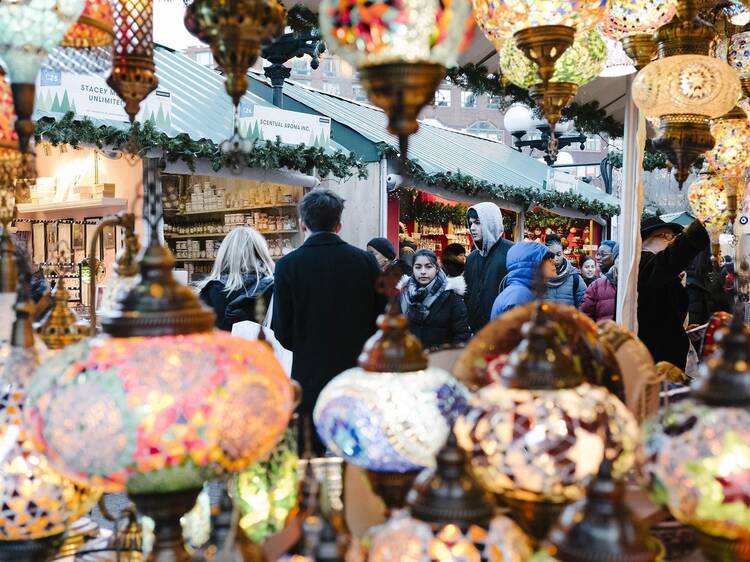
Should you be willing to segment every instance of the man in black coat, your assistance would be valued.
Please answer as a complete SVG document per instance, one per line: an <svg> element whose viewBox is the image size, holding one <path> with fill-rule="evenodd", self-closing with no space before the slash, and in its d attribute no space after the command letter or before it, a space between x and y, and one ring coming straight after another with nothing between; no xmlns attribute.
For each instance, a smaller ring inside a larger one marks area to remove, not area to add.
<svg viewBox="0 0 750 562"><path fill-rule="evenodd" d="M358 357L367 339L375 332L377 315L382 311L382 301L376 293L376 283L379 273L377 263L371 255L344 242L339 236L344 201L331 190L316 189L307 194L298 205L303 230L307 235L305 244L280 260L275 269L274 299L272 327L279 342L293 353L292 377L302 385L303 394L299 412L303 426L308 425L315 453L322 455L325 449L318 439L312 423L312 413L317 399L324 386L337 375L347 369L356 366ZM300 442L304 443L304 432L300 432Z"/></svg>
<svg viewBox="0 0 750 562"><path fill-rule="evenodd" d="M688 267L692 261L709 243L709 237L701 222L696 220L683 231L681 226L674 223L667 223L656 217L651 217L641 222L642 251L640 261L638 279L638 335L650 351L655 362L667 361L684 370L686 366L689 342L684 326L688 311L689 301L687 291L681 281L681 275Z"/></svg>
<svg viewBox="0 0 750 562"><path fill-rule="evenodd" d="M483 202L469 208L467 215L468 226L476 248L468 256L464 273L467 289L465 300L469 316L469 322L472 330L475 334L489 322L493 304L499 292L500 283L507 274L506 261L508 251L513 244L502 238L503 228L502 215L498 206L489 202Z"/></svg>

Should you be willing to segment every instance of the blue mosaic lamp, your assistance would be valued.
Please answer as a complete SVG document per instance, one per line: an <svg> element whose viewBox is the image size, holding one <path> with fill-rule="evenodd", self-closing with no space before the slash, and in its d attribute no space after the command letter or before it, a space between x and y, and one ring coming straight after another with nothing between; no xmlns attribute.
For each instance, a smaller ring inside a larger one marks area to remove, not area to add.
<svg viewBox="0 0 750 562"><path fill-rule="evenodd" d="M385 273L380 291L391 298L385 313L378 320L379 331L367 342L359 359L359 367L349 369L332 380L321 393L314 412L314 421L319 435L330 450L350 463L366 469L371 484L390 510L403 507L406 495L416 475L425 467L433 466L438 449L448 436L453 419L462 412L467 402L468 392L449 372L427 367L427 358L418 339L408 332L408 319L397 311L397 272Z"/></svg>

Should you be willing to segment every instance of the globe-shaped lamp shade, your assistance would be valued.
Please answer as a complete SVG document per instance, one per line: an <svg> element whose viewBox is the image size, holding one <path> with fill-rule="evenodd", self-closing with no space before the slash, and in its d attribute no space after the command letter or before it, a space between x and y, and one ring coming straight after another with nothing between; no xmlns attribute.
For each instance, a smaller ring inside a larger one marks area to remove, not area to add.
<svg viewBox="0 0 750 562"><path fill-rule="evenodd" d="M739 79L736 72L727 64L717 59L701 55L675 55L654 61L642 69L635 77L632 87L633 101L646 116L651 119L673 114L690 114L716 118L726 113L734 107L741 94Z"/></svg>
<svg viewBox="0 0 750 562"><path fill-rule="evenodd" d="M294 406L293 388L270 349L262 343L238 339L218 331L179 336L116 338L103 336L68 347L38 369L29 385L27 413L36 439L52 462L70 477L115 491L126 488L131 493L171 492L197 488L218 474L238 472L267 454L283 434Z"/></svg>
<svg viewBox="0 0 750 562"><path fill-rule="evenodd" d="M409 517L405 511L400 511L384 524L372 531L372 543L368 558L373 562L415 562L425 560L463 560L469 562L484 560L491 562L524 562L532 556L532 550L529 540L523 532L510 518L500 515L491 520L488 530L478 526L471 526L464 532L457 526L452 524L434 527L425 522Z"/></svg>
<svg viewBox="0 0 750 562"><path fill-rule="evenodd" d="M351 1L322 0L319 12L320 26L328 48L355 67L401 62L426 62L437 63L447 67L455 66L460 52L469 44L473 27L471 4L469 0L452 0L445 2L434 0L405 0L401 2L371 4Z"/></svg>
<svg viewBox="0 0 750 562"><path fill-rule="evenodd" d="M556 82L569 82L580 86L589 82L598 76L604 68L607 56L607 48L600 33L595 29L579 34L574 41L572 46L566 50L555 63L555 69L551 81ZM500 66L504 77L517 86L524 88L528 88L541 82L536 64L528 59L520 49L511 41L507 41L500 52Z"/></svg>
<svg viewBox="0 0 750 562"><path fill-rule="evenodd" d="M18 151L18 136L13 127L15 120L15 113L11 88L5 76L0 76L0 161L6 161L9 159L20 160L20 154ZM12 315L7 317L12 318Z"/></svg>
<svg viewBox="0 0 750 562"><path fill-rule="evenodd" d="M531 109L524 105L520 104L514 104L506 111L503 120L505 129L512 133L524 131L525 132L530 132L532 128L532 114Z"/></svg>
<svg viewBox="0 0 750 562"><path fill-rule="evenodd" d="M496 45L496 37L508 38L518 31L529 28L543 26L565 26L573 28L579 33L590 29L597 25L604 16L608 4L606 0L474 0L474 9L478 24L492 42Z"/></svg>
<svg viewBox="0 0 750 562"><path fill-rule="evenodd" d="M731 37L727 51L727 61L737 72L740 78L750 78L750 31L745 31L734 35Z"/></svg>
<svg viewBox="0 0 750 562"><path fill-rule="evenodd" d="M712 123L710 129L715 141L714 147L706 153L706 158L710 167L724 179L730 180L744 177L746 170L750 164L750 122L746 117L734 119L718 119Z"/></svg>
<svg viewBox="0 0 750 562"><path fill-rule="evenodd" d="M692 415L684 421L685 430L677 438L668 440L657 459L655 470L656 478L663 484L669 509L675 518L713 536L733 539L750 534L750 501L748 483L750 479L750 436L746 430L750 421L750 412L743 408L705 407L692 409Z"/></svg>
<svg viewBox="0 0 750 562"><path fill-rule="evenodd" d="M534 390L507 388L499 382L478 391L471 401L468 411L457 419L455 429L459 444L469 455L474 474L489 491L520 501L564 503L578 499L584 495L586 479L596 473L606 453L616 458L614 466L616 474L621 475L633 467L638 439L638 426L633 416L623 403L604 388L584 383L576 387L559 390Z"/></svg>
<svg viewBox="0 0 750 562"><path fill-rule="evenodd" d="M611 0L602 22L602 29L607 37L617 40L627 36L641 34L651 34L663 25L669 22L676 13L677 0Z"/></svg>
<svg viewBox="0 0 750 562"><path fill-rule="evenodd" d="M617 77L629 75L635 73L636 69L632 61L625 52L620 42L609 38L605 37L605 42L607 46L607 57L604 68L598 76L608 78Z"/></svg>
<svg viewBox="0 0 750 562"><path fill-rule="evenodd" d="M67 30L61 43L61 47L78 48L90 48L107 46L112 44L113 38L114 16L110 0L86 0L83 12L76 23Z"/></svg>
<svg viewBox="0 0 750 562"><path fill-rule="evenodd" d="M706 227L717 233L727 225L730 221L729 205L726 188L722 179L716 175L702 175L689 186L687 197L693 215L704 223Z"/></svg>
<svg viewBox="0 0 750 562"><path fill-rule="evenodd" d="M352 368L337 376L324 389L318 399L314 412L314 421L319 435L330 450L352 464L377 472L407 472L434 465L436 454L448 435L451 419L463 410L468 396L466 389L447 372L433 368L413 372L393 373L368 372L360 368Z"/></svg>
<svg viewBox="0 0 750 562"><path fill-rule="evenodd" d="M34 84L36 76L50 49L58 46L69 27L76 22L84 7L85 0L28 0L21 2L0 2L0 55L7 66L10 83Z"/></svg>

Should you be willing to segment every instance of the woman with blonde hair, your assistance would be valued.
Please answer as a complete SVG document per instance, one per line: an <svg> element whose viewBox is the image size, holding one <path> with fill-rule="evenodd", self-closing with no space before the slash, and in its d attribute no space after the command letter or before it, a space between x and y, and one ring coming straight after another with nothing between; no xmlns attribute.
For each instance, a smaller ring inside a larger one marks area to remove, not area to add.
<svg viewBox="0 0 750 562"><path fill-rule="evenodd" d="M262 321L255 318L256 300L262 296L267 308L273 292L274 264L264 237L254 229L247 227L237 227L229 232L220 246L211 273L197 284L200 298L216 312L216 327L230 332L234 323L247 320Z"/></svg>

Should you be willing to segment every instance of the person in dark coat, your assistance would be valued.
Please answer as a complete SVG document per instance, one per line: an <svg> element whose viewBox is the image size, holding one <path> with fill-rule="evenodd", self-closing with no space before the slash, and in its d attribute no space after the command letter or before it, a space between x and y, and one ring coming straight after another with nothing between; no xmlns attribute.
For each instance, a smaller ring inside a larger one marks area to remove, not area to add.
<svg viewBox="0 0 750 562"><path fill-rule="evenodd" d="M456 243L452 243L447 245L443 251L440 261L443 269L449 278L455 278L462 277L464 273L466 265L466 249L462 244Z"/></svg>
<svg viewBox="0 0 750 562"><path fill-rule="evenodd" d="M383 311L384 300L375 292L379 269L374 258L365 251L348 244L339 237L344 200L331 190L314 189L298 203L302 227L307 236L303 245L280 260L276 265L272 327L279 342L293 353L292 377L300 383L303 392L299 410L301 422L310 429L299 433L302 440L309 433L316 454L322 455L325 449L312 426L312 413L319 394L325 385L338 374L357 365L357 360L367 339L375 332L377 316Z"/></svg>
<svg viewBox="0 0 750 562"><path fill-rule="evenodd" d="M413 274L401 291L400 304L402 312L408 317L410 331L420 339L425 349L436 348L446 344L461 344L467 342L471 335L466 306L462 297L465 285L447 277L445 273L439 266L437 256L431 250L421 249L414 254Z"/></svg>
<svg viewBox="0 0 750 562"><path fill-rule="evenodd" d="M643 241L638 276L638 335L650 351L655 362L667 361L682 369L686 368L689 341L684 326L687 317L689 301L686 289L681 282L680 277L690 263L709 243L709 237L701 222L696 220L684 230L679 224L665 222L657 217L649 217L641 222L641 237Z"/></svg>
<svg viewBox="0 0 750 562"><path fill-rule="evenodd" d="M370 240L367 244L366 249L375 259L381 271L385 270L388 265L396 259L396 252L394 247L388 238L378 237Z"/></svg>
<svg viewBox="0 0 750 562"><path fill-rule="evenodd" d="M533 301L535 297L533 287L536 276L541 274L545 281L555 276L556 272L554 261L554 254L545 246L537 242L530 241L516 244L509 250L507 258L508 273L502 284L502 289L494 302L491 317L495 319L502 314L516 307Z"/></svg>
<svg viewBox="0 0 750 562"><path fill-rule="evenodd" d="M729 299L723 289L723 277L718 267L712 264L710 254L710 248L706 248L695 257L686 270L686 288L689 300L689 325L702 325L708 322L711 316L718 311L730 311Z"/></svg>
<svg viewBox="0 0 750 562"><path fill-rule="evenodd" d="M467 257L464 275L467 286L466 302L471 329L475 333L481 330L489 321L494 302L498 294L500 284L507 274L506 260L508 251L514 244L502 238L503 230L502 213L496 204L489 202L483 202L469 208L467 215L468 226L475 248Z"/></svg>
<svg viewBox="0 0 750 562"><path fill-rule="evenodd" d="M215 326L222 330L231 332L233 325L238 322L251 321L262 322L264 318L256 318L256 303L258 298L264 298L266 309L269 305L273 292L273 283L274 263L264 237L254 229L247 227L237 227L230 231L220 245L211 273L197 284L201 300L207 305L212 308L216 315Z"/></svg>
<svg viewBox="0 0 750 562"><path fill-rule="evenodd" d="M614 320L616 315L617 299L617 275L618 271L617 262L610 267L605 275L596 279L586 290L580 310L596 322L603 320Z"/></svg>

